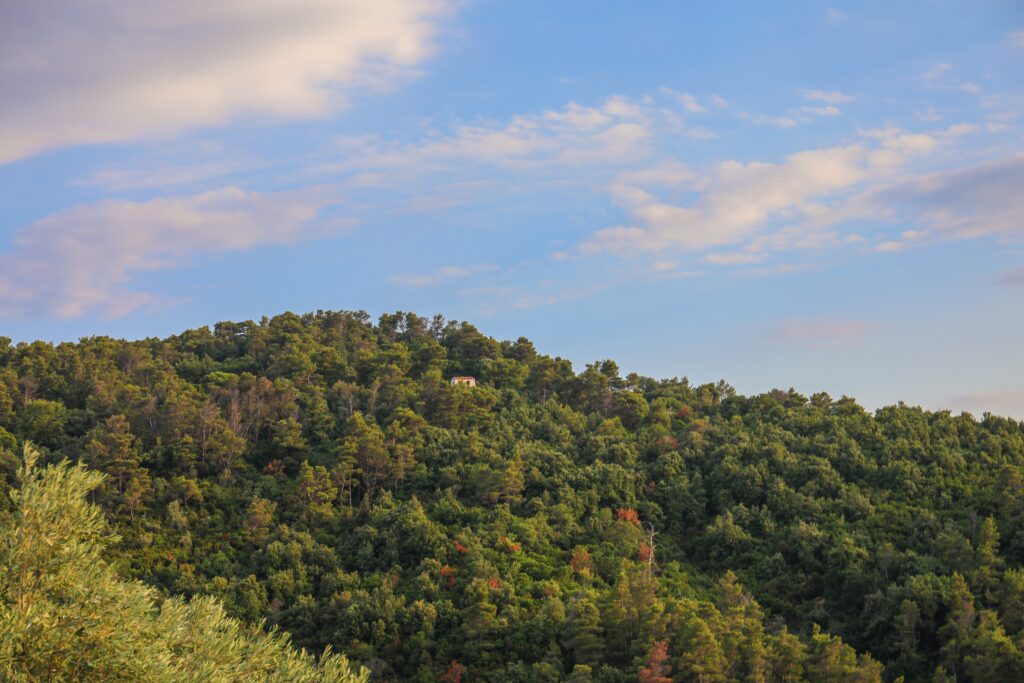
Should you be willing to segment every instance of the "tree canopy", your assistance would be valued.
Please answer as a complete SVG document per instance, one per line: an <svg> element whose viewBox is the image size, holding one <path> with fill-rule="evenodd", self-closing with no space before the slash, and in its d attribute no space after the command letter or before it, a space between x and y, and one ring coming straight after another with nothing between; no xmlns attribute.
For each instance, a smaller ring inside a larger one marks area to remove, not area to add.
<svg viewBox="0 0 1024 683"><path fill-rule="evenodd" d="M101 510L87 501L87 495L101 485L105 476L64 462L38 469L36 450L26 444L24 461L17 474L18 487L10 493L14 508L0 523L0 678L6 681L253 681L362 683L367 676L352 672L345 657L325 652L318 662L290 647L286 635L249 628L228 616L214 597L166 598L138 581L123 580L101 554L104 544L112 540Z"/></svg>
<svg viewBox="0 0 1024 683"><path fill-rule="evenodd" d="M258 640L260 628L276 628L309 653L344 652L379 681L843 681L1024 680L1024 423L999 417L931 412L901 404L869 412L849 398L782 390L744 397L727 384L623 375L612 360L575 370L568 361L540 354L529 340L497 341L468 324L395 312L373 321L363 312L317 312L199 328L165 339L129 341L98 337L54 345L0 342L0 476L19 502L18 449L28 439L39 444L48 476L83 485L121 540L94 549L88 565L121 590L145 596L141 606L108 617L223 621L258 647L285 648L277 634ZM292 653L289 660L319 676L311 659ZM478 386L450 385L453 375L472 375ZM76 543L100 541L101 531L72 535Z"/></svg>

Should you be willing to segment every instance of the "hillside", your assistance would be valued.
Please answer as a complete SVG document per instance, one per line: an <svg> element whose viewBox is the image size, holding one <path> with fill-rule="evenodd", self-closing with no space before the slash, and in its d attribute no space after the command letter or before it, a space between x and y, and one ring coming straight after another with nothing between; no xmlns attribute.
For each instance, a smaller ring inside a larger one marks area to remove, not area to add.
<svg viewBox="0 0 1024 683"><path fill-rule="evenodd" d="M340 651L384 681L869 681L1024 680L1024 423L987 415L983 419L898 405L868 413L852 399L778 391L745 398L724 383L704 385L621 374L614 361L597 362L576 373L568 361L539 354L527 339L500 343L468 325L398 313L373 322L362 312L316 312L191 330L170 338L129 342L100 337L56 345L0 343L0 464L6 489L16 485L21 447L31 440L52 464L65 457L108 475L93 495L122 540L105 551L120 573L174 597L214 596L233 618L277 626L308 651ZM453 375L473 375L478 386L451 386Z"/></svg>

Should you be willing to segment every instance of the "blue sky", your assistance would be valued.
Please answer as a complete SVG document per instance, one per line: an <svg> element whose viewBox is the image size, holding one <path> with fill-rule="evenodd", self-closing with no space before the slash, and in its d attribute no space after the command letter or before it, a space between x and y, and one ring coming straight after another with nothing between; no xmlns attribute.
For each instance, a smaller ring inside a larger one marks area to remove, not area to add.
<svg viewBox="0 0 1024 683"><path fill-rule="evenodd" d="M583 363L611 357L626 371L730 383L746 394L778 387L852 395L871 408L894 402L1024 417L1024 9L1016 2L676 3L393 0L201 0L82 3L49 0L0 6L0 316L0 333L18 340L66 340L90 335L161 336L215 321L320 309L408 310L470 321L497 338L531 337L542 351Z"/></svg>

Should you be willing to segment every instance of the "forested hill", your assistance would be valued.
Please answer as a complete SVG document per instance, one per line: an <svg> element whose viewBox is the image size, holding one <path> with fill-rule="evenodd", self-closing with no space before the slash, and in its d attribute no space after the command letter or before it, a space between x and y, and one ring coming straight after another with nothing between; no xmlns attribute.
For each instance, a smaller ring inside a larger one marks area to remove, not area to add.
<svg viewBox="0 0 1024 683"><path fill-rule="evenodd" d="M101 337L57 345L0 343L0 468L10 489L24 441L36 443L49 463L67 457L108 475L94 495L123 540L106 551L121 571L175 597L215 596L234 618L277 625L308 650L343 652L384 681L875 681L1021 681L1024 672L1024 424L1009 419L931 412L902 405L868 413L851 399L780 391L745 398L728 387L621 375L615 362L599 362L576 372L567 361L538 354L530 341L496 342L471 326L397 313L373 322L363 313L320 312L191 330L175 337L130 342ZM453 375L474 375L477 387L449 385Z"/></svg>

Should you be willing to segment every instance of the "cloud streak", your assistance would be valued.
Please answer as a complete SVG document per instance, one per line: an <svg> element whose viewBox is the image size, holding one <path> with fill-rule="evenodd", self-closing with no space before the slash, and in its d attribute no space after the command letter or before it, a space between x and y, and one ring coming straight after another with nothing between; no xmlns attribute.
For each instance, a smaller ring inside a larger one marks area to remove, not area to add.
<svg viewBox="0 0 1024 683"><path fill-rule="evenodd" d="M464 279L476 274L498 270L497 266L486 264L466 267L460 266L444 266L432 272L427 273L398 275L392 278L392 282L399 285L416 288L427 287L453 280Z"/></svg>
<svg viewBox="0 0 1024 683"><path fill-rule="evenodd" d="M825 347L848 346L858 343L866 336L879 327L876 323L864 320L833 318L805 318L781 320L767 326L766 335L771 341L788 346L793 345L816 348Z"/></svg>
<svg viewBox="0 0 1024 683"><path fill-rule="evenodd" d="M854 200L864 212L890 216L897 221L913 222L949 237L966 238L992 235L1010 238L1024 238L1024 195L1019 191L1024 185L1024 154L1018 153L1003 158L953 170L932 173L904 179L869 191Z"/></svg>
<svg viewBox="0 0 1024 683"><path fill-rule="evenodd" d="M997 284L1005 286L1011 286L1024 287L1024 266L1005 271L997 279Z"/></svg>
<svg viewBox="0 0 1024 683"><path fill-rule="evenodd" d="M805 98L810 100L822 102L829 105L834 105L852 102L855 98L852 96L836 90L806 90L801 92Z"/></svg>
<svg viewBox="0 0 1024 683"><path fill-rule="evenodd" d="M590 164L625 164L650 155L649 141L654 132L654 118L663 117L666 112L614 95L598 106L587 106L571 103L561 109L544 111L539 114L514 116L505 124L485 123L459 125L450 135L439 135L409 143L390 141L374 136L344 137L337 141L335 154L343 160L325 165L321 170L329 172L357 171L363 174L386 170L390 177L457 168L468 161L521 171L586 166Z"/></svg>
<svg viewBox="0 0 1024 683"><path fill-rule="evenodd" d="M0 310L8 317L43 311L57 318L72 318L92 312L113 318L159 302L159 298L132 285L142 273L180 267L196 255L245 250L264 245L288 243L332 233L346 226L346 222L319 220L321 211L334 203L332 188L318 187L275 193L248 192L235 187L227 187L197 195L159 198L141 202L113 200L73 207L28 225L13 236L13 249L0 255Z"/></svg>
<svg viewBox="0 0 1024 683"><path fill-rule="evenodd" d="M429 54L437 23L447 8L443 0L268 0L256 3L227 0L139 0L129 3L106 1L84 4L70 0L34 0L0 5L0 164L63 146L120 141L174 133L187 128L219 124L245 116L267 119L319 116L342 106L345 92L356 87L378 87L411 70Z"/></svg>

